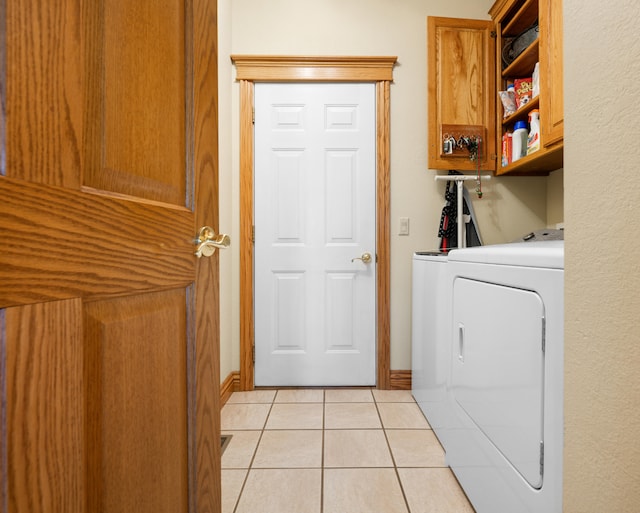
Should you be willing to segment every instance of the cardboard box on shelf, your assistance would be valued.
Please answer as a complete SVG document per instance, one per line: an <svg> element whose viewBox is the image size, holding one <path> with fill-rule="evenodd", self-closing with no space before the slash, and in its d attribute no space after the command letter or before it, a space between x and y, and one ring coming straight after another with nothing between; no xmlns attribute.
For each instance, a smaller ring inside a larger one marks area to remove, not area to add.
<svg viewBox="0 0 640 513"><path fill-rule="evenodd" d="M518 109L527 103L532 99L532 77L522 78L514 80L516 106Z"/></svg>

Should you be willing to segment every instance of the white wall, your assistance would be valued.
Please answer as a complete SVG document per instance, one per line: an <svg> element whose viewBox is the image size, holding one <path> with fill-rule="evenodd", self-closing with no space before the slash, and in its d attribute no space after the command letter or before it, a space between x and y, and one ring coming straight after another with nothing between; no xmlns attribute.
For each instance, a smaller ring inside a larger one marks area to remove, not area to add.
<svg viewBox="0 0 640 513"><path fill-rule="evenodd" d="M227 6L221 12L231 11L230 54L297 55L398 55L391 93L391 369L410 369L411 256L414 251L432 249L438 247L437 231L444 199L444 184L436 184L433 178L436 171L427 169L427 84L426 19L428 15L486 19L493 0L271 0L218 0ZM526 232L547 226L547 178L493 178L483 185L484 197L473 201L484 243L498 243L513 240ZM227 183L229 198L232 214L232 233L238 234L239 183L238 178L238 88L233 79L236 72L222 69L231 67L227 48L221 46L220 61L221 104L231 102L231 118L221 111L220 130L231 132L231 166L221 165L221 174L230 173L231 183ZM231 354L231 363L223 361L222 377L239 368L239 300L238 255L236 247L230 253L232 257L231 297L232 305L230 349L224 349L225 354ZM410 217L411 236L397 236L399 217ZM221 37L229 38L229 27L219 25ZM226 157L227 148L221 148L221 156ZM222 281L231 279L223 275Z"/></svg>
<svg viewBox="0 0 640 513"><path fill-rule="evenodd" d="M640 108L636 84L640 71L640 3L635 0L564 0L565 138L565 227L566 231L565 292L565 426L564 512L569 513L634 513L640 511L640 241L639 233L640 169L638 153Z"/></svg>

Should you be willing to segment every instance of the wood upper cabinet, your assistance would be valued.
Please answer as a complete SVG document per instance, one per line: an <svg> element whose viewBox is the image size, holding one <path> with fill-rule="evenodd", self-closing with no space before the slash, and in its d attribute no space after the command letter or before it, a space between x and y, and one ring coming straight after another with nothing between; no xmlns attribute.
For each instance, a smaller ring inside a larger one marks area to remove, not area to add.
<svg viewBox="0 0 640 513"><path fill-rule="evenodd" d="M539 76L540 94L508 117L503 117L503 107L496 94L497 109L496 114L497 140L501 141L503 133L512 132L517 121L528 121L529 113L535 109L539 109L541 128L540 140L541 144L539 150L505 166L499 158L496 167L496 174L516 173L521 174L533 173L538 174L548 173L563 166L562 40L562 7L561 0L497 0L489 12L495 24L497 40L496 45L496 62L503 61L503 50L510 40L517 37L538 22L539 32L538 38L532 42L511 62L499 65L496 80L498 90L506 90L506 85L519 78L532 77L536 63L539 62Z"/></svg>
<svg viewBox="0 0 640 513"><path fill-rule="evenodd" d="M493 170L497 174L544 174L563 166L562 6L561 0L497 0L489 11L492 20L487 22L463 19L428 18L429 168L436 169L476 170L479 166L469 158L469 152L459 147L452 152L446 141L453 129L463 133L486 132L484 152L480 146L480 170ZM540 111L541 145L538 151L505 166L501 162L501 143L504 132L513 132L516 121L528 121L529 114L534 108ZM517 79L532 77L536 63L539 63L540 94L507 118L498 94ZM503 52L506 45L534 25L538 21L539 36L511 61L504 63ZM490 57L485 60L485 50Z"/></svg>
<svg viewBox="0 0 640 513"><path fill-rule="evenodd" d="M491 37L493 25L490 21L450 18L428 17L428 65L429 167L435 169L476 170L479 162L480 170L495 170L495 91L493 78L495 66L495 39ZM470 159L469 149L458 142L466 136L473 140L480 140L478 162Z"/></svg>

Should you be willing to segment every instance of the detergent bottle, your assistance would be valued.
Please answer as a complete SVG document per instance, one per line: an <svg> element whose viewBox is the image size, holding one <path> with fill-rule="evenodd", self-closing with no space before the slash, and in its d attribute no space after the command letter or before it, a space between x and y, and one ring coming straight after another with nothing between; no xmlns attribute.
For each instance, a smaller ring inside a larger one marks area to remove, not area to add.
<svg viewBox="0 0 640 513"><path fill-rule="evenodd" d="M521 158L527 155L527 125L526 121L517 121L514 126L514 130L512 136L512 162L515 162Z"/></svg>

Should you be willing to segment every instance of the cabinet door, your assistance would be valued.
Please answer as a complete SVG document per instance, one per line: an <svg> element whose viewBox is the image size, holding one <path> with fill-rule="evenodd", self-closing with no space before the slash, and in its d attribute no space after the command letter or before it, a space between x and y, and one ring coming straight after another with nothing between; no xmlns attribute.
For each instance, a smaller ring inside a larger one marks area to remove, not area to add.
<svg viewBox="0 0 640 513"><path fill-rule="evenodd" d="M496 154L495 131L495 90L493 78L495 74L495 39L491 36L494 25L490 21L450 18L428 17L428 66L429 168L437 169L476 170L478 163L470 159L468 150L459 148L452 153L446 154L443 145L445 135L450 135L456 139L461 135L481 136L479 162L481 170L494 170Z"/></svg>
<svg viewBox="0 0 640 513"><path fill-rule="evenodd" d="M540 101L541 117L542 141L545 147L549 147L563 140L563 53L562 30L563 23L562 12L562 0L539 0L540 18L540 25L541 81Z"/></svg>

